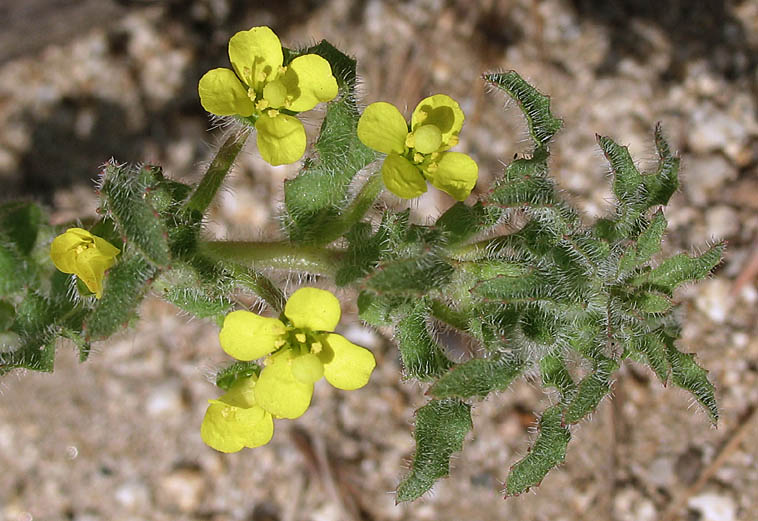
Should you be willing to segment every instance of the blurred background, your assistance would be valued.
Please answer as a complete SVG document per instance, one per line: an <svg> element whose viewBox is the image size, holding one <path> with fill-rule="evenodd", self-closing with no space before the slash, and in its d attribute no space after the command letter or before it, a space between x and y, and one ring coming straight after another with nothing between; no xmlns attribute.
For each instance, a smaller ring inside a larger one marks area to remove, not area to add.
<svg viewBox="0 0 758 521"><path fill-rule="evenodd" d="M60 346L54 375L12 373L0 381L0 519L9 521L54 520L364 521L489 519L652 521L660 519L696 521L755 521L758 504L758 320L758 5L755 0L404 0L184 0L4 0L0 6L0 181L4 198L34 199L47 205L56 224L95 214L93 179L106 160L160 163L168 175L185 182L197 179L223 131L213 129L197 98L197 80L208 69L228 66L226 44L235 31L268 24L290 48L326 39L357 57L364 103L385 100L410 110L423 97L444 91L459 101L467 117L458 150L474 155L480 165L479 191L502 171L503 163L527 149L525 125L517 108L501 94L489 93L478 76L484 71L515 69L552 99L553 112L566 123L552 147L552 171L566 195L591 220L609 209L608 168L595 142L596 131L627 145L642 168L654 164L653 127L658 120L683 159L682 188L665 212L671 227L665 243L666 253L702 248L716 239L728 239L727 256L713 278L678 292L684 329L680 350L695 351L716 385L723 418L715 430L683 391L663 388L649 370L629 363L617 375L613 400L604 402L593 419L576 427L566 462L531 493L504 501L500 492L508 469L527 451L536 416L552 399L524 380L474 407L474 428L448 479L440 482L429 496L411 505L394 506L393 491L412 454L412 412L424 403L423 387L399 380L397 353L388 337L367 331L349 314L341 333L373 350L380 364L367 388L346 394L318 384L312 408L297 422L278 422L274 440L266 447L233 455L218 454L201 443L199 427L208 399L217 395L208 375L227 360L218 346L216 325L180 316L173 307L151 298L142 306L140 326L98 346L87 364L78 365L72 348ZM283 179L296 174L296 167L269 167L249 145L211 215L208 232L220 237L274 237ZM454 202L442 192L431 191L412 205L420 223L438 214ZM308 131L315 135L322 113L307 115Z"/></svg>

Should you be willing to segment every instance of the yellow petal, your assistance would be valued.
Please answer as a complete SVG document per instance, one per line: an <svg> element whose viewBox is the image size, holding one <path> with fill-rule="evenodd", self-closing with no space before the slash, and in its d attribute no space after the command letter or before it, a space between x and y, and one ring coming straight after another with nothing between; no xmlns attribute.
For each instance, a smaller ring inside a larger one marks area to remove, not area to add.
<svg viewBox="0 0 758 521"><path fill-rule="evenodd" d="M458 136L462 127L465 116L458 103L447 95L439 94L424 99L418 104L413 113L412 118L412 130L415 130L422 125L433 124L440 130L442 139L442 150L446 150L458 143L456 138L451 143L451 138Z"/></svg>
<svg viewBox="0 0 758 521"><path fill-rule="evenodd" d="M55 237L51 245L50 255L53 262L57 269L65 273L74 273L76 268L76 248L84 243L81 231L85 234L85 238L91 234L85 230L78 228L71 228L64 233Z"/></svg>
<svg viewBox="0 0 758 521"><path fill-rule="evenodd" d="M219 334L219 338L222 349L231 356L239 360L247 361L257 359L270 353L276 349L275 342L280 339L286 330L284 324L276 318L263 317L248 311L239 310L229 313L225 318L223 326Z"/></svg>
<svg viewBox="0 0 758 521"><path fill-rule="evenodd" d="M257 131L257 143L259 151L264 160L274 166L296 162L304 155L306 144L306 137L305 130L302 124L297 118L284 114L279 114L273 117L268 113L261 115L254 125Z"/></svg>
<svg viewBox="0 0 758 521"><path fill-rule="evenodd" d="M292 97L290 104L286 105L287 109L298 112L310 110L315 107L318 103L330 101L338 95L338 86L336 80L332 74L331 67L328 61L319 55L307 54L295 58L289 65L281 80L287 88L288 95Z"/></svg>
<svg viewBox="0 0 758 521"><path fill-rule="evenodd" d="M92 235L94 242L95 247L102 256L107 257L114 258L120 253L120 249L114 246L104 239L98 236Z"/></svg>
<svg viewBox="0 0 758 521"><path fill-rule="evenodd" d="M292 360L291 368L293 376L302 383L313 384L324 376L324 367L319 357L311 353L306 353L306 354L295 357Z"/></svg>
<svg viewBox="0 0 758 521"><path fill-rule="evenodd" d="M254 388L257 381L257 376L238 379L228 391L217 400L219 402L241 408L249 408L255 405Z"/></svg>
<svg viewBox="0 0 758 521"><path fill-rule="evenodd" d="M357 128L357 134L362 143L368 147L386 154L394 153L401 154L405 151L405 141L409 131L404 117L394 105L384 102L378 102L370 105L365 109L359 120Z"/></svg>
<svg viewBox="0 0 758 521"><path fill-rule="evenodd" d="M273 435L273 421L271 415L264 411L258 405L250 408L240 408L228 405L214 399L207 410L201 428L201 437L206 444L219 451L227 453L240 451L243 447L256 447L264 445L270 441Z"/></svg>
<svg viewBox="0 0 758 521"><path fill-rule="evenodd" d="M402 198L411 199L417 197L426 192L427 188L426 182L419 169L405 158L396 154L389 154L385 160L381 170L384 183L388 190Z"/></svg>
<svg viewBox="0 0 758 521"><path fill-rule="evenodd" d="M218 68L207 72L200 80L198 86L198 91L203 108L209 112L220 116L237 115L248 117L254 113L254 105L248 96L246 89L232 70L224 68Z"/></svg>
<svg viewBox="0 0 758 521"><path fill-rule="evenodd" d="M253 448L267 444L273 438L274 428L273 419L270 413L264 411L262 419L255 423L248 426L247 431L244 435L243 440L246 447ZM260 407L256 407L256 409L261 409Z"/></svg>
<svg viewBox="0 0 758 521"><path fill-rule="evenodd" d="M310 404L313 391L313 384L306 384L301 382L294 377L291 370L291 352L287 351L278 356L274 356L262 371L255 387L255 398L258 405L275 417L292 419L301 416L307 409Z"/></svg>
<svg viewBox="0 0 758 521"><path fill-rule="evenodd" d="M207 445L221 452L228 453L240 451L244 446L244 442L238 431L235 427L235 419L233 411L233 407L224 405L219 403L212 403L207 409L201 427L201 437Z"/></svg>
<svg viewBox="0 0 758 521"><path fill-rule="evenodd" d="M353 390L362 387L367 383L376 364L373 354L368 350L351 342L339 334L329 334L325 339L325 349L318 355L324 363L324 376L334 387L345 390Z"/></svg>
<svg viewBox="0 0 758 521"><path fill-rule="evenodd" d="M93 246L84 250L76 256L75 263L75 273L91 292L95 294L97 299L101 298L103 289L103 281L106 263L104 263L102 257Z"/></svg>
<svg viewBox="0 0 758 521"><path fill-rule="evenodd" d="M329 291L310 287L305 287L299 289L292 294L285 305L284 314L292 323L295 328L317 331L333 331L340 320L341 312L339 300Z"/></svg>
<svg viewBox="0 0 758 521"><path fill-rule="evenodd" d="M478 178L478 165L472 158L465 154L456 152L445 152L439 156L436 168L425 170L426 177L435 187L449 194L457 200L462 201L466 199L475 185Z"/></svg>
<svg viewBox="0 0 758 521"><path fill-rule="evenodd" d="M269 27L261 26L237 33L229 40L229 57L236 73L249 87L253 87L255 91L260 93L265 82L276 78L283 63L283 55L280 40Z"/></svg>

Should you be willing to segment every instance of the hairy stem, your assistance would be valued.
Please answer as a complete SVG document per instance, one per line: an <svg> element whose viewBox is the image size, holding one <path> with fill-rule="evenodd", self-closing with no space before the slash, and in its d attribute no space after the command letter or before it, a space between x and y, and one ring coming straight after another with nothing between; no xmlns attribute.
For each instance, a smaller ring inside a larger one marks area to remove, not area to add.
<svg viewBox="0 0 758 521"><path fill-rule="evenodd" d="M198 247L200 253L218 261L235 263L259 269L272 268L329 276L333 277L336 273L337 263L342 252L324 248L293 245L287 242L225 241L208 241L199 243Z"/></svg>
<svg viewBox="0 0 758 521"><path fill-rule="evenodd" d="M353 225L359 221L371 207L382 189L383 185L379 172L375 172L368 178L351 203L344 211L338 220L321 231L320 240L324 244L335 240L347 232Z"/></svg>
<svg viewBox="0 0 758 521"><path fill-rule="evenodd" d="M246 128L242 131L231 134L220 147L199 184L185 205L186 210L204 213L212 201L230 170L250 134L250 130Z"/></svg>

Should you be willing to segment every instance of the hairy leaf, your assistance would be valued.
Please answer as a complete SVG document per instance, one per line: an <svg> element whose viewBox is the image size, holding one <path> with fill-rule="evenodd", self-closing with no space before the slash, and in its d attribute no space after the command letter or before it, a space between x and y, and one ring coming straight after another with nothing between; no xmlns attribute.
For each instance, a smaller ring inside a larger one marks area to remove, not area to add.
<svg viewBox="0 0 758 521"><path fill-rule="evenodd" d="M410 474L398 485L396 498L397 502L411 501L418 498L430 489L437 479L448 476L450 459L453 453L462 450L464 438L472 427L470 406L458 400L447 399L445 400L434 400L419 409L416 414L416 426L415 430L416 448Z"/></svg>

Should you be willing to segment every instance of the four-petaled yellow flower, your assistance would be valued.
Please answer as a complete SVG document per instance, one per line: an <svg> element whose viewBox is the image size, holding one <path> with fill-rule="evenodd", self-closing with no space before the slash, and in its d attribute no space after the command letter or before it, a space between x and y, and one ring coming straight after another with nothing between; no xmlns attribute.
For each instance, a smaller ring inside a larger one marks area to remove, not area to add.
<svg viewBox="0 0 758 521"><path fill-rule="evenodd" d="M423 99L413 111L410 129L404 117L396 107L386 102L373 103L366 108L358 123L357 132L359 138L366 146L383 153L388 154L381 168L384 184L389 190L400 197L409 199L417 197L427 191L426 181L460 201L465 200L475 185L478 177L478 164L466 154L447 151L458 143L458 135L464 122L464 114L457 102L448 96L439 94Z"/></svg>
<svg viewBox="0 0 758 521"><path fill-rule="evenodd" d="M302 123L290 114L311 110L319 103L329 101L337 96L338 86L328 61L316 54L306 54L297 57L284 67L281 42L270 28L262 26L236 33L229 41L229 57L234 70L219 68L207 72L199 81L198 90L202 105L207 111L220 116L237 115L255 120L258 148L263 158L272 165L292 163L303 157L306 144L306 134Z"/></svg>
<svg viewBox="0 0 758 521"><path fill-rule="evenodd" d="M253 448L267 444L272 439L274 428L272 415L256 404L254 392L257 376L238 379L228 392L216 400L209 400L210 404L206 412L201 428L201 437L206 444L219 451L227 453L236 452L245 447Z"/></svg>
<svg viewBox="0 0 758 521"><path fill-rule="evenodd" d="M247 361L266 356L265 365L254 387L254 396L256 404L276 418L297 418L305 412L310 404L314 383L323 376L334 387L345 390L358 389L367 383L375 366L374 356L369 350L354 344L342 336L333 332L341 317L339 301L331 292L306 286L298 290L287 301L284 311L284 320L263 317L248 311L235 311L226 316L219 338L224 351L235 358Z"/></svg>
<svg viewBox="0 0 758 521"><path fill-rule="evenodd" d="M56 237L52 243L50 253L51 258L57 269L65 273L76 274L79 278L98 299L102 296L104 274L114 264L116 255L121 251L105 240L81 228L70 228L64 233Z"/></svg>

